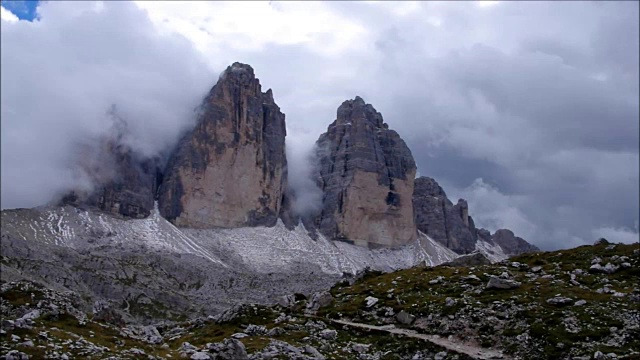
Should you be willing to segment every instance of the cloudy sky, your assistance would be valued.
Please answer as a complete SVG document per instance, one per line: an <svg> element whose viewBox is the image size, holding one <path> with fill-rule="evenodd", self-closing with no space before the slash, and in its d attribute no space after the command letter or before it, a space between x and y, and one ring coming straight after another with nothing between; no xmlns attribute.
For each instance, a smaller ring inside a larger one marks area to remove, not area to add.
<svg viewBox="0 0 640 360"><path fill-rule="evenodd" d="M1 44L1 131L2 208L29 207L47 202L53 195L82 180L71 166L78 144L108 129L107 109L115 103L121 115L129 120L138 150L152 155L175 141L176 134L193 123L192 111L223 69L236 60L253 66L265 89L273 88L275 99L287 116L288 146L303 154L334 119L336 109L341 102L359 95L382 112L386 122L404 138L415 156L420 175L435 177L455 203L458 197L467 199L476 224L492 230L505 227L546 250L587 244L602 236L614 241L638 242L639 194L639 2L498 2L266 2L44 2L2 1Z"/></svg>

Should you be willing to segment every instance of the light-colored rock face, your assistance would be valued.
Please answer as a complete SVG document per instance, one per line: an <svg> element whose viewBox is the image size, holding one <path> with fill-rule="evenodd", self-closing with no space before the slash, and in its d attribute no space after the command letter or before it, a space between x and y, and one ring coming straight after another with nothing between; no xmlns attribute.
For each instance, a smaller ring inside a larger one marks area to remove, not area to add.
<svg viewBox="0 0 640 360"><path fill-rule="evenodd" d="M389 192L389 188L378 184L377 173L359 171L355 171L349 187L345 192L344 205L344 214L334 213L337 219L338 231L348 239L360 245L374 244L388 246L396 246L414 240L416 234L412 207L401 204L388 204L387 199ZM413 190L413 180L395 180L396 194L411 194ZM406 175L411 179L415 176L415 169Z"/></svg>
<svg viewBox="0 0 640 360"><path fill-rule="evenodd" d="M214 160L213 166L209 166L201 172L195 172L180 168L180 178L185 189L182 212L174 221L177 226L204 228L211 226L220 227L239 227L251 223L251 211L270 210L276 215L280 206L281 191L279 187L274 189L272 184L262 177L261 170L254 167L235 166L235 164L253 164L258 150L254 144L248 144L237 149L228 148ZM281 169L277 176L282 177Z"/></svg>
<svg viewBox="0 0 640 360"><path fill-rule="evenodd" d="M319 163L317 177L318 184L324 193L323 208L316 221L319 231L331 239L351 241L359 245L398 246L416 239L417 233L414 221L412 199L416 166L410 151L404 142L395 131L388 129L381 115L370 105L357 96L355 100L346 101L338 108L336 121L329 126L327 133L321 135L317 143Z"/></svg>
<svg viewBox="0 0 640 360"><path fill-rule="evenodd" d="M199 228L255 226L261 225L274 226L280 209L283 190L286 184L286 161L284 143L286 133L284 116L274 101L271 91L262 94L260 83L255 77L252 68L246 65L235 63L226 70L203 103L203 114L194 130L182 139L169 164L159 196L159 203L161 214L178 226Z"/></svg>

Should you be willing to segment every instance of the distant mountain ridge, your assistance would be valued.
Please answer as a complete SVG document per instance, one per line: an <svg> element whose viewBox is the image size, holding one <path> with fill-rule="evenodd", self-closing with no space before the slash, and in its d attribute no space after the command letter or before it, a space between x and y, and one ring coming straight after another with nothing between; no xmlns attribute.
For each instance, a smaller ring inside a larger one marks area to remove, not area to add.
<svg viewBox="0 0 640 360"><path fill-rule="evenodd" d="M469 214L468 203L463 199L459 199L455 205L449 200L445 192L435 179L427 177L420 177L415 180L415 189L413 195L413 202L417 228L421 231L450 249L460 254L468 253L476 250L478 239L499 246L506 254L515 255L523 253L541 251L535 246L530 244L520 237L516 237L512 231L505 229L499 229L493 234L482 228L476 228L473 219Z"/></svg>
<svg viewBox="0 0 640 360"><path fill-rule="evenodd" d="M400 136L385 123L381 114L359 97L343 102L337 109L336 118L316 142L317 162L314 166L313 180L323 192L322 206L316 213L296 214L290 204L297 195L289 188L285 144L286 131L285 116L275 102L271 89L264 92L251 66L236 62L226 69L203 101L199 118L194 128L185 134L170 154L168 164L161 170L159 160L141 158L119 140L126 135L126 123L117 118L114 134L104 141L102 158L107 158L116 174L109 181L101 183L93 193L80 196L76 191L64 197L62 203L77 206L90 206L106 212L127 218L145 218L150 214L154 201L158 201L160 214L177 226L191 228L234 228L248 226L274 226L279 217L291 229L302 221L313 238L318 231L327 238L369 247L398 247L416 240L420 231L459 254L475 252L478 239L499 246L505 254L518 254L539 249L504 228L492 235L486 230L476 228L465 200L461 199L454 205L434 179L426 177L415 179L416 165L410 150Z"/></svg>

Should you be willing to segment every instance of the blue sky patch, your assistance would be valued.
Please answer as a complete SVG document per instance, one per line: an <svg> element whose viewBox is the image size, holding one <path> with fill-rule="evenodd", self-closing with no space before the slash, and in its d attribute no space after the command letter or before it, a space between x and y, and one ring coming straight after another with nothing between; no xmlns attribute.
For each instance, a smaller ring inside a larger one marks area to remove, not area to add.
<svg viewBox="0 0 640 360"><path fill-rule="evenodd" d="M37 17L36 9L40 1L41 0L1 0L0 3L3 7L11 12L17 16L21 20L34 21Z"/></svg>

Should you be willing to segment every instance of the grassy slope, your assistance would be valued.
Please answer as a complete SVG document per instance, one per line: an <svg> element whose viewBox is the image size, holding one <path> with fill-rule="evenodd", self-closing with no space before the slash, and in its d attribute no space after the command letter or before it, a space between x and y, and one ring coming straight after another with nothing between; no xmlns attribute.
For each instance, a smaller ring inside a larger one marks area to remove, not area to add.
<svg viewBox="0 0 640 360"><path fill-rule="evenodd" d="M387 274L372 274L351 286L337 285L331 291L337 300L335 306L321 310L321 315L333 318L349 318L354 321L379 325L385 323L385 306L397 312L403 310L418 317L431 317L437 319L414 326L424 332L443 335L464 334L483 345L493 345L498 341L511 352L542 358L555 358L567 356L579 345L583 345L587 354L597 350L622 354L640 350L640 333L638 329L631 330L632 338L626 338L622 346L607 346L606 341L612 336L611 327L621 329L624 325L622 318L635 317L637 323L639 308L637 301L630 300L630 293L640 288L640 263L636 245L616 245L614 249L607 250L607 245L585 246L563 251L532 253L514 257L506 263L467 268L442 266L409 269ZM603 266L614 257L627 256L633 267L620 270L613 274L588 274L592 258L601 257ZM485 285L491 275L497 276L506 271L523 286L513 290L485 290ZM529 268L540 266L545 273L554 276L548 279L527 277L529 270L512 267L509 262L527 264ZM557 295L587 302L584 306L555 306L545 301ZM522 349L516 336L527 332L534 348ZM367 296L378 297L377 311L367 310L364 304ZM610 283L612 290L624 293L624 298L595 291ZM583 269L586 274L575 276L580 285L571 284L571 272L577 269ZM567 327L563 319L575 319L579 332ZM455 305L446 307L446 298L455 299ZM499 321L486 321L486 313L496 317ZM473 274L481 280L473 280L464 278ZM428 282L441 277L437 285Z"/></svg>

